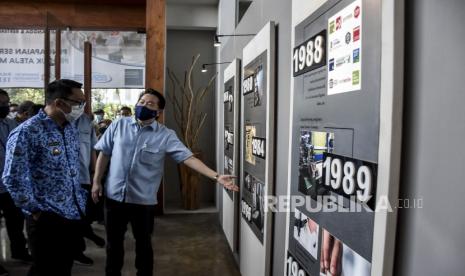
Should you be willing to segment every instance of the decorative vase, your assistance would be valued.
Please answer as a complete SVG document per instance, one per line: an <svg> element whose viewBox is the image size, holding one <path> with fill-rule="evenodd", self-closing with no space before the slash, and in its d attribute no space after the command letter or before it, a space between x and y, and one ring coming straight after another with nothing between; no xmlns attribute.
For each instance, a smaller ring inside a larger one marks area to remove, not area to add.
<svg viewBox="0 0 465 276"><path fill-rule="evenodd" d="M200 174L182 163L178 165L178 170L180 178L181 191L182 205L185 210L195 210L199 208L199 201L200 179ZM198 157L198 153L194 155Z"/></svg>

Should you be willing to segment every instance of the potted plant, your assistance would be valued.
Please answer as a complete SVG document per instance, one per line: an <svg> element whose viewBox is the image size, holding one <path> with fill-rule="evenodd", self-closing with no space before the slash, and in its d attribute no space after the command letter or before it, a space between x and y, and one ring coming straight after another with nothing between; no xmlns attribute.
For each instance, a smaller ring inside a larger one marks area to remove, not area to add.
<svg viewBox="0 0 465 276"><path fill-rule="evenodd" d="M196 64L201 54L198 54L192 58L192 62L184 73L184 78L183 83L168 67L167 72L172 87L171 91L167 94L167 99L172 103L173 107L174 120L178 128L178 134L183 143L193 152L196 157L200 158L201 152L198 143L199 136L205 123L207 117L207 113L201 111L200 107L206 95L212 88L215 82L216 74L211 78L206 86L194 88L193 73ZM184 208L188 210L198 209L199 205L199 196L200 174L192 170L183 164L179 164L178 169L180 179L182 203Z"/></svg>

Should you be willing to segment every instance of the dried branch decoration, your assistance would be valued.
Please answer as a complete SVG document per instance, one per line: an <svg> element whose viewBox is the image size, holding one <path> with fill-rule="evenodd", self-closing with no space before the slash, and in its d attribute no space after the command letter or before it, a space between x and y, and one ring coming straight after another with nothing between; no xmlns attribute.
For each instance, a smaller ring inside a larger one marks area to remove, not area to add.
<svg viewBox="0 0 465 276"><path fill-rule="evenodd" d="M167 71L172 87L171 93L167 93L168 100L173 104L174 110L174 117L176 124L181 131L181 139L188 148L194 152L197 152L198 141L199 135L204 125L207 115L206 113L199 110L204 98L208 92L212 90L217 74L214 75L209 81L206 87L200 87L194 93L194 88L193 71L200 56L200 53L193 57L188 70L184 72L184 80L182 83L176 75L168 68ZM178 95L178 90L180 91L180 95Z"/></svg>

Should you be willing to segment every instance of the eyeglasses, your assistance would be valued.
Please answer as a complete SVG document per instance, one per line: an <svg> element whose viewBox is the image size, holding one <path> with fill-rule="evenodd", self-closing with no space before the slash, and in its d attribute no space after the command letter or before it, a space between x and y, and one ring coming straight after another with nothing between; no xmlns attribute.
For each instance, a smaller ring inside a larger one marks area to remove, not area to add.
<svg viewBox="0 0 465 276"><path fill-rule="evenodd" d="M150 101L146 101L142 99L140 100L139 100L138 104L140 105L144 105L144 103L147 107L148 106L152 108L156 108L157 107L157 103Z"/></svg>
<svg viewBox="0 0 465 276"><path fill-rule="evenodd" d="M63 100L66 100L75 104L80 108L84 107L86 103L85 101L78 101L71 99L67 98L63 98Z"/></svg>

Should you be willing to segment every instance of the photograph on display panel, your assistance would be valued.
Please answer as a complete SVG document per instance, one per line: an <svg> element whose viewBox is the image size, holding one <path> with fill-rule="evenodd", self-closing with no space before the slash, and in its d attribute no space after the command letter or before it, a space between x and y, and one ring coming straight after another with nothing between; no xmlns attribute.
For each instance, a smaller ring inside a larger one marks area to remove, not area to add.
<svg viewBox="0 0 465 276"><path fill-rule="evenodd" d="M322 240L320 262L320 276L371 276L371 264L352 249L334 236L324 228L322 234Z"/></svg>
<svg viewBox="0 0 465 276"><path fill-rule="evenodd" d="M294 215L294 226L293 237L304 250L304 254L310 254L313 260L317 260L318 256L318 248L319 230L319 226L316 222L309 218L303 213L296 209L295 208Z"/></svg>
<svg viewBox="0 0 465 276"><path fill-rule="evenodd" d="M322 192L317 190L321 185L323 177L323 172L324 152L333 152L334 148L334 133L313 131L303 126L300 130L300 140L299 173L299 191L304 194L312 196L314 198Z"/></svg>
<svg viewBox="0 0 465 276"><path fill-rule="evenodd" d="M263 242L264 215L265 217L264 206L265 187L264 183L252 175L244 171L244 178L243 182L244 184L242 192L242 213L244 218L251 227L253 231L256 235L259 240Z"/></svg>
<svg viewBox="0 0 465 276"><path fill-rule="evenodd" d="M223 173L229 175L233 175L235 174L234 163L234 150L235 152L234 138L233 127L231 126L226 126L225 124L224 139L224 168ZM233 193L232 191L225 188L223 188L231 199L233 198Z"/></svg>
<svg viewBox="0 0 465 276"><path fill-rule="evenodd" d="M229 174L233 175L236 174L235 167L235 158L236 145L234 144L235 121L235 101L234 97L235 81L235 77L233 77L224 83L224 89L223 99L224 105L224 166L224 174ZM227 193L231 200L233 199L233 192L225 188L223 190Z"/></svg>
<svg viewBox="0 0 465 276"><path fill-rule="evenodd" d="M225 113L233 112L234 111L233 106L234 108L234 78L230 79L225 85L224 90L225 88L224 97L224 103L225 107L224 109Z"/></svg>
<svg viewBox="0 0 465 276"><path fill-rule="evenodd" d="M253 152L253 147L252 145L253 137L255 137L256 133L256 127L252 125L247 125L245 128L245 161L251 164L251 165L255 165L255 157L252 152Z"/></svg>
<svg viewBox="0 0 465 276"><path fill-rule="evenodd" d="M231 152L234 148L234 135L233 131L232 126L226 126L225 124L224 139L225 137L224 141L225 151L229 153L230 148L231 150Z"/></svg>
<svg viewBox="0 0 465 276"><path fill-rule="evenodd" d="M254 102L254 106L260 106L262 103L262 99L265 88L264 87L265 83L263 81L263 66L259 65L256 69L255 71L253 96Z"/></svg>
<svg viewBox="0 0 465 276"><path fill-rule="evenodd" d="M232 174L233 172L233 160L226 155L224 157L224 173L227 174Z"/></svg>

